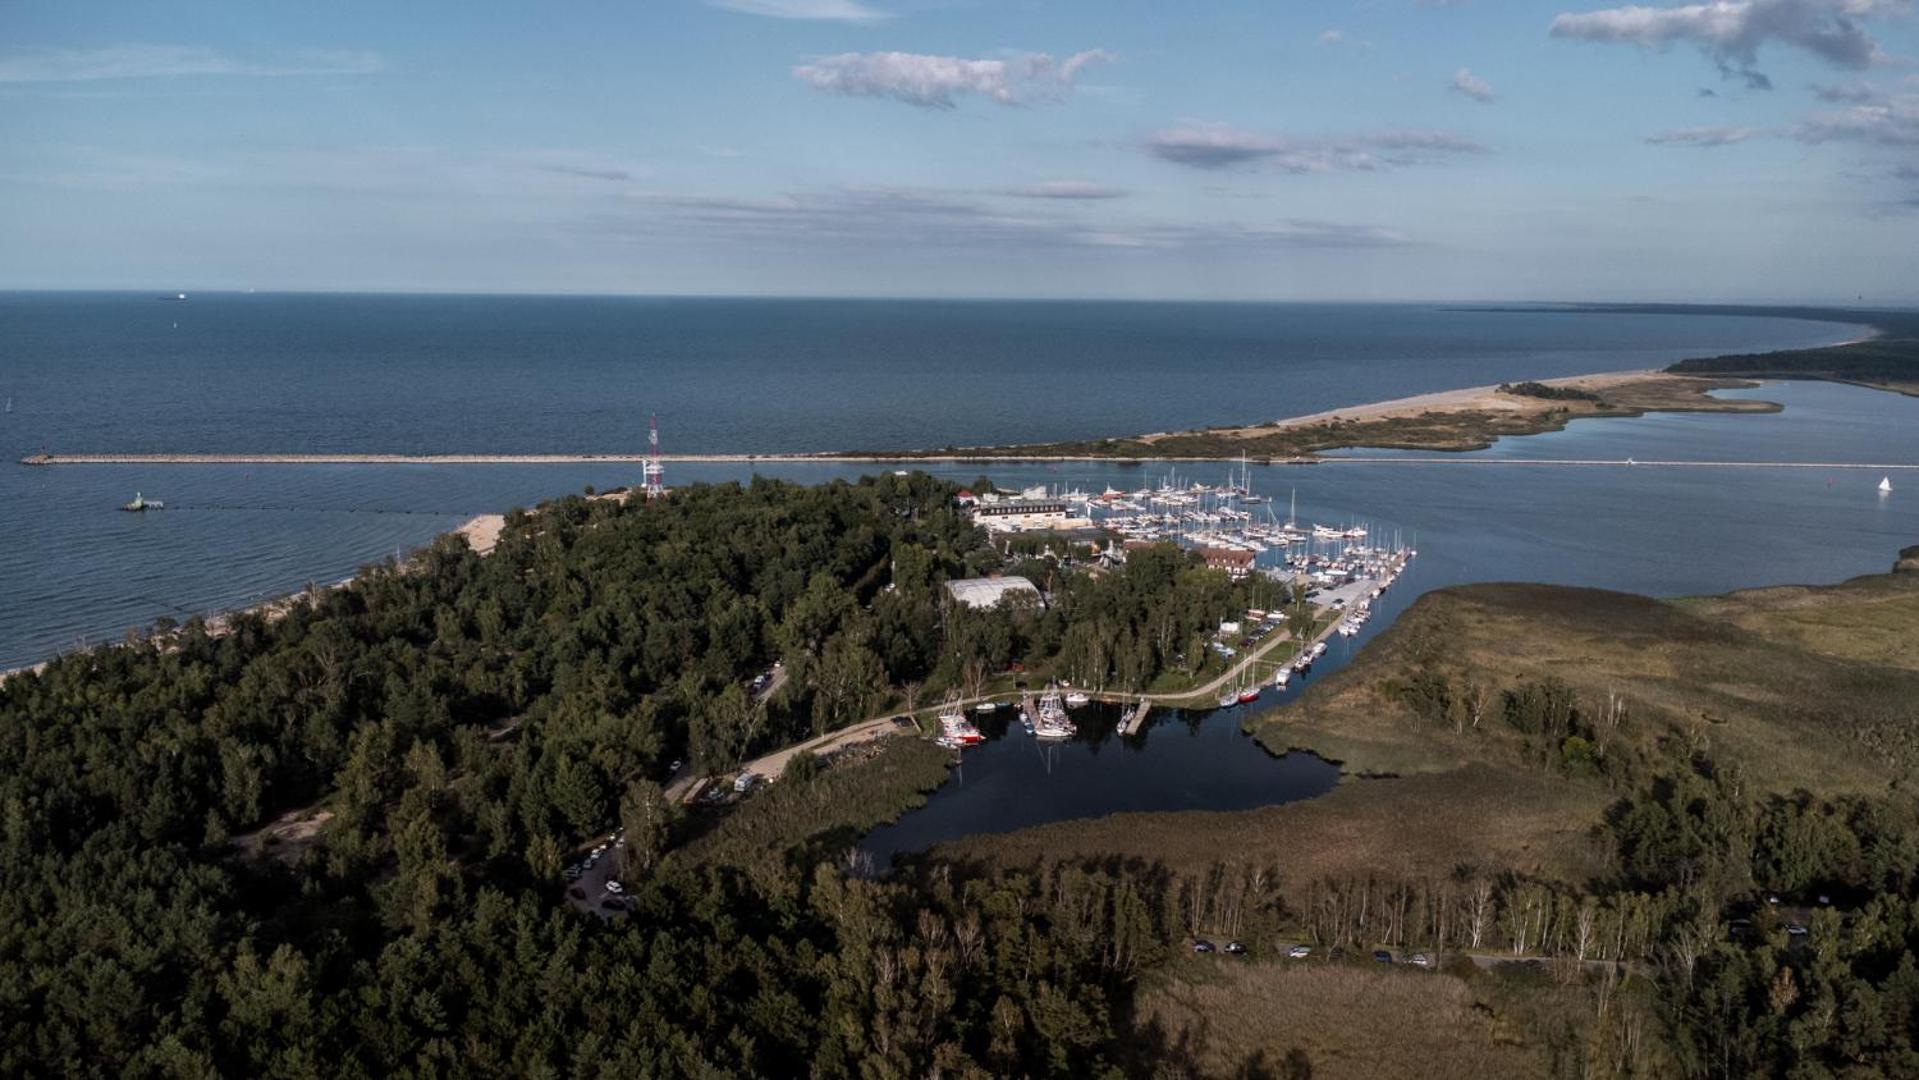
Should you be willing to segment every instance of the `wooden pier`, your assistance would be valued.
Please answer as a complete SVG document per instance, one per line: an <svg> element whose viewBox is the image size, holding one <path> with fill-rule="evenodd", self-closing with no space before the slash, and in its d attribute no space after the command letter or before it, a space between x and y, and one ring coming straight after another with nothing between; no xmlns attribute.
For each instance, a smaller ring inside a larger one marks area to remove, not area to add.
<svg viewBox="0 0 1919 1080"><path fill-rule="evenodd" d="M1130 736L1135 734L1142 728L1150 710L1151 704L1150 700L1142 698L1118 727L1119 734L1123 736Z"/></svg>

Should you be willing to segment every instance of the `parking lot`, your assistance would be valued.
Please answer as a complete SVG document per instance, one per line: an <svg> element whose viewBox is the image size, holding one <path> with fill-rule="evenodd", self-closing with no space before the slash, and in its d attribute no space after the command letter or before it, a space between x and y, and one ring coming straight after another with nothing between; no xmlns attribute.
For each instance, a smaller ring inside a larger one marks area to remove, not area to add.
<svg viewBox="0 0 1919 1080"><path fill-rule="evenodd" d="M612 918L625 913L624 902L616 892L608 888L609 883L618 884L619 855L625 841L616 833L598 839L593 849L580 853L567 869L566 898L568 903L578 909L592 912L604 918Z"/></svg>

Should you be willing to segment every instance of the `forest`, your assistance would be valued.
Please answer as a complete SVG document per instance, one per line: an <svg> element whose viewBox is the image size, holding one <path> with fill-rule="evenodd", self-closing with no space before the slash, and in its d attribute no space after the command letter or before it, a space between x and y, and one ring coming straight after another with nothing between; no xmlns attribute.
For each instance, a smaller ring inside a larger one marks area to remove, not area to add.
<svg viewBox="0 0 1919 1080"><path fill-rule="evenodd" d="M1037 1071L1080 1071L1100 1057L1101 997L1121 967L1102 947L1054 939L1047 909L1016 897L988 910L939 891L850 881L801 861L748 882L719 861L681 860L636 884L634 917L609 926L557 904L559 873L581 844L644 805L677 756L714 769L985 670L1065 662L1099 680L1152 680L1200 630L1247 602L1239 587L1168 547L1101 575L1054 566L1048 610L956 611L943 600L945 579L1003 569L1007 560L955 506L953 486L916 474L810 487L768 482L682 488L658 503L573 496L510 515L496 550L481 558L456 537L270 612L156 627L123 643L67 656L0 684L0 1072L322 1075L605 1069L616 1073L777 1072L803 1054L827 1073L924 1072L935 1060L1030 1061ZM315 805L331 814L317 843L298 859L244 859L233 841L288 810ZM754 703L745 684L779 658L790 676L774 701ZM1101 620L1097 650L1073 633L1080 618ZM950 1004L957 987L977 990L978 1015ZM986 882L970 888L1036 890L1033 884Z"/></svg>

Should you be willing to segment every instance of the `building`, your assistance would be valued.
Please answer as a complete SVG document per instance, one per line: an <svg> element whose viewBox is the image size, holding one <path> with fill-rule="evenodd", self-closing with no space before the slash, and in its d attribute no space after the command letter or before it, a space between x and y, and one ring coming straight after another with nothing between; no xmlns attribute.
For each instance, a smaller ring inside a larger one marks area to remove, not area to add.
<svg viewBox="0 0 1919 1080"><path fill-rule="evenodd" d="M994 607L1007 597L1013 595L1030 595L1037 602L1040 598L1040 591L1030 580L1022 576L1011 575L996 577L948 580L945 584L945 588L954 601L971 608L986 609Z"/></svg>
<svg viewBox="0 0 1919 1080"><path fill-rule="evenodd" d="M1067 503L1057 500L1031 499L1020 498L980 503L971 509L974 522L994 532L1024 531L1038 529L1062 529L1091 526L1090 520L1069 518Z"/></svg>
<svg viewBox="0 0 1919 1080"><path fill-rule="evenodd" d="M1244 578L1253 568L1255 557L1254 552L1236 549L1209 547L1197 548L1207 567L1226 571L1233 579Z"/></svg>

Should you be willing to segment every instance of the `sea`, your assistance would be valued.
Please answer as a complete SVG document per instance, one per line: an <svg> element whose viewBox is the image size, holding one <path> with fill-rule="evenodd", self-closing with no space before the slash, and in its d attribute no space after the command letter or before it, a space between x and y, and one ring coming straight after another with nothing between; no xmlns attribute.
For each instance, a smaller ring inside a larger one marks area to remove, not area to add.
<svg viewBox="0 0 1919 1080"><path fill-rule="evenodd" d="M1069 439L1267 420L1468 385L1662 366L1685 357L1822 345L1865 335L1863 326L1761 316L1595 313L1543 307L1493 310L1433 305L710 299L356 295L10 293L0 305L0 670L117 638L158 618L217 612L349 576L360 566L411 550L472 517L583 489L636 483L637 465L24 466L11 462L36 452L640 453L655 417L667 452L885 451ZM1473 580L1536 580L1677 596L1784 582L1827 582L1885 569L1901 547L1919 542L1919 473L1894 474L1892 496L1874 491L1882 473L1832 467L1781 469L1536 464L1540 459L1919 464L1919 400L1829 383L1773 383L1729 394L1783 403L1776 415L1672 414L1588 422L1461 456L1352 451L1338 464L1253 466L1254 487L1310 520L1362 523L1421 552L1362 636L1338 640L1330 671L1423 590ZM1337 777L1314 758L1275 762L1245 739L1233 711L1162 717L1141 740L1118 740L1089 723L1089 738L1045 753L1010 739L976 753L926 808L868 839L883 857L955 835L1122 809L1238 808L1316 794ZM1219 483L1228 465L927 464L961 483L986 473L999 485L1136 489L1168 472ZM774 476L810 483L892 467L869 463L670 463L668 484ZM118 511L136 492L169 506L156 514Z"/></svg>

